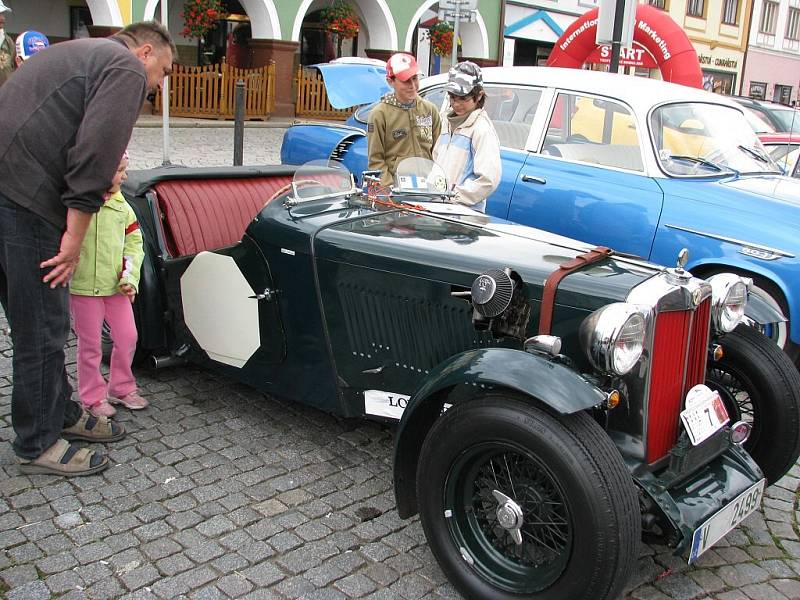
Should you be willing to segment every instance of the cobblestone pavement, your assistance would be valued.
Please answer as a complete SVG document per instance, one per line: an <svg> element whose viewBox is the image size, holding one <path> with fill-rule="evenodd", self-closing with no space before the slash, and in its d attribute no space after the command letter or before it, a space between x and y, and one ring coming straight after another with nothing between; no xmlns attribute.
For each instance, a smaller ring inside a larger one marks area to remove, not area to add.
<svg viewBox="0 0 800 600"><path fill-rule="evenodd" d="M0 336L0 596L10 600L60 598L403 598L460 598L435 564L418 520L400 521L394 508L391 463L393 432L391 426L338 418L309 408L272 399L222 377L191 366L136 371L143 393L151 399L151 408L140 412L120 411L120 419L131 433L123 440L107 446L113 466L100 475L70 480L46 476L20 476L10 446L11 347L8 337ZM691 567L664 547L643 545L628 599L765 599L800 598L800 539L797 534L797 491L800 469L796 465L789 476L767 490L762 508ZM189 164L210 164L230 153L225 130L174 131L176 155ZM160 164L160 145L155 153L147 146L160 143L160 131L137 129L131 147L134 166ZM246 141L264 146L246 150L245 163L277 152L281 130L261 129L247 132ZM69 341L68 371L75 376L75 343Z"/></svg>

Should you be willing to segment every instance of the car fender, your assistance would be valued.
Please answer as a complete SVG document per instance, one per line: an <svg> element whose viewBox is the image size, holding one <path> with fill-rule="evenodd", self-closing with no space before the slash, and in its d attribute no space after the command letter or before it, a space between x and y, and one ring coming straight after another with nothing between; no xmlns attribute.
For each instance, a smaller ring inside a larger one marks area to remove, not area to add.
<svg viewBox="0 0 800 600"><path fill-rule="evenodd" d="M467 401L477 395L481 389L503 388L515 391L562 414L570 414L593 407L605 401L607 395L577 373L564 365L541 356L506 348L490 348L464 352L451 357L434 369L411 396L405 409L396 434L394 454L394 476L397 505L401 518L407 518L417 513L415 484L418 456L427 433L437 417L441 415L444 405ZM464 386L473 387L476 393L452 395L452 390Z"/></svg>

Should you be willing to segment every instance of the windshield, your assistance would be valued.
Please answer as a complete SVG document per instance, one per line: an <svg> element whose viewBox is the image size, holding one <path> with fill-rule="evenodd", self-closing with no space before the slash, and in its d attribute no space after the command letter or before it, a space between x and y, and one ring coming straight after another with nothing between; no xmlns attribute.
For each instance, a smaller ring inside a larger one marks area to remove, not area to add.
<svg viewBox="0 0 800 600"><path fill-rule="evenodd" d="M773 118L781 124L781 131L788 132L800 132L800 111L788 107L786 108L771 108L770 110Z"/></svg>
<svg viewBox="0 0 800 600"><path fill-rule="evenodd" d="M351 174L340 162L322 159L309 162L297 168L291 184L292 192L295 201L299 202L323 198L349 195L357 192Z"/></svg>
<svg viewBox="0 0 800 600"><path fill-rule="evenodd" d="M752 128L739 110L728 106L698 102L671 104L659 107L652 112L650 120L651 135L656 147L656 153L662 169L669 175L681 177L715 176L734 173L747 173L780 172L778 167L765 151Z"/></svg>

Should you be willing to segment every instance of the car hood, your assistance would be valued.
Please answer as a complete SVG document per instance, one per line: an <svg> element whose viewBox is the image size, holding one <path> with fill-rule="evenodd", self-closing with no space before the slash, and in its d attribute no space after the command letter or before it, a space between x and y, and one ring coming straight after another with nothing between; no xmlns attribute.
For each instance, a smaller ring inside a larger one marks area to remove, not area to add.
<svg viewBox="0 0 800 600"><path fill-rule="evenodd" d="M402 211L372 212L362 218L329 223L315 233L315 255L320 259L406 274L410 276L449 282L469 288L477 274L492 268L509 268L516 271L528 283L532 298L539 298L544 280L562 264L589 250L592 246L547 232L506 222L483 214L465 210L460 214L433 214L428 211ZM651 265L638 261L617 257L600 266L573 275L563 282L559 289L559 303L592 311L605 303L623 300L634 285L657 272Z"/></svg>
<svg viewBox="0 0 800 600"><path fill-rule="evenodd" d="M718 211L720 217L717 221L728 220L735 221L739 230L757 228L762 223L771 223L775 236L779 233L773 229L782 223L795 228L800 225L800 180L770 174L768 175L747 175L699 184L697 180L683 179L658 180L665 193L667 218L672 220L679 210L684 210L682 201L695 205L695 212L699 205L706 205L707 209ZM677 203L670 201L673 197ZM768 243L768 239L761 242Z"/></svg>
<svg viewBox="0 0 800 600"><path fill-rule="evenodd" d="M324 63L312 66L319 70L323 78L329 103L336 109L343 109L376 101L391 89L386 81L386 69L375 65L353 64L338 64Z"/></svg>

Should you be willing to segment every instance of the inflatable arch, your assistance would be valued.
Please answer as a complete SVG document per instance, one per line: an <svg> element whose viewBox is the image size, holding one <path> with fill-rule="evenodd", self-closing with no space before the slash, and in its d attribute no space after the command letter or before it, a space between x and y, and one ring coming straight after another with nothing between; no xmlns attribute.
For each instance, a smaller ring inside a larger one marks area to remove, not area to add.
<svg viewBox="0 0 800 600"><path fill-rule="evenodd" d="M696 52L686 34L668 14L649 5L639 4L636 9L633 42L647 50L660 70L664 80L698 88L702 88L702 74ZM550 66L580 68L590 55L597 51L596 36L598 9L595 8L576 20L562 35L555 44L547 63Z"/></svg>

